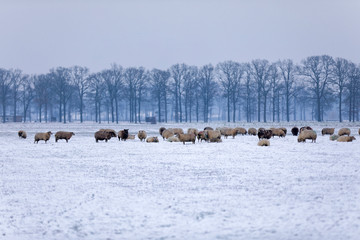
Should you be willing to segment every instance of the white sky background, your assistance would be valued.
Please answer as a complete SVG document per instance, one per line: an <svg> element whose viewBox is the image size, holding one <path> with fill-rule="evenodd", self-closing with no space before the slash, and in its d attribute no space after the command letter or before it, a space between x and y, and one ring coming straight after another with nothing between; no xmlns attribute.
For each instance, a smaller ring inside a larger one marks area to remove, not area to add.
<svg viewBox="0 0 360 240"><path fill-rule="evenodd" d="M131 0L124 1L106 0L58 0L0 0L0 68L20 68L26 73L46 73L50 68L60 66L68 67L74 65L87 66L93 72L107 68L114 62L126 67L130 66L165 69L176 63L183 63L199 66L210 63L214 64L226 60L245 62L258 58L273 61L288 58L298 62L311 55L328 54L334 57L342 57L360 64L360 0L354 0L224 0Z"/></svg>

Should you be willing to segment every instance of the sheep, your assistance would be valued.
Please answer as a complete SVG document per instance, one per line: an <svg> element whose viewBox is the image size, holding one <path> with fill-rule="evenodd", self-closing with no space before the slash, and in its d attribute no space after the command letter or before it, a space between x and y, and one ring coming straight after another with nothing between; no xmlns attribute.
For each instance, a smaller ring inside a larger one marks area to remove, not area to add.
<svg viewBox="0 0 360 240"><path fill-rule="evenodd" d="M179 138L175 136L171 136L173 137L170 137L166 140L169 142L180 142Z"/></svg>
<svg viewBox="0 0 360 240"><path fill-rule="evenodd" d="M35 137L34 138L34 143L36 142L37 144L40 140L44 140L45 142L45 143L49 140L52 133L53 132L49 131L45 133L36 133Z"/></svg>
<svg viewBox="0 0 360 240"><path fill-rule="evenodd" d="M334 129L336 128L323 128L321 132L322 134L322 136L327 135L333 135L334 133Z"/></svg>
<svg viewBox="0 0 360 240"><path fill-rule="evenodd" d="M19 138L27 139L25 138L27 138L27 134L24 130L20 130L19 132L18 130L18 134Z"/></svg>
<svg viewBox="0 0 360 240"><path fill-rule="evenodd" d="M302 131L307 130L314 130L309 126L303 126L305 127L301 127L299 132L301 133Z"/></svg>
<svg viewBox="0 0 360 240"><path fill-rule="evenodd" d="M261 139L270 139L272 136L272 130L268 129L270 130L266 130L262 128L260 128L258 132L258 138Z"/></svg>
<svg viewBox="0 0 360 240"><path fill-rule="evenodd" d="M270 129L272 132L272 137L277 136L279 136L279 138L281 137L285 137L285 134L283 130L279 128L272 128Z"/></svg>
<svg viewBox="0 0 360 240"><path fill-rule="evenodd" d="M270 141L265 139L261 140L260 139L257 145L260 146L270 146Z"/></svg>
<svg viewBox="0 0 360 240"><path fill-rule="evenodd" d="M101 129L98 131L104 131L109 133L110 135L110 139L112 137L116 137L117 135L115 131L116 130L110 129Z"/></svg>
<svg viewBox="0 0 360 240"><path fill-rule="evenodd" d="M315 131L311 130L305 130L301 131L301 132L298 137L298 142L306 142L306 139L311 139L313 143L314 141L316 144L316 141L317 135Z"/></svg>
<svg viewBox="0 0 360 240"><path fill-rule="evenodd" d="M163 131L167 129L164 127L160 127L159 132L160 135L162 136Z"/></svg>
<svg viewBox="0 0 360 240"><path fill-rule="evenodd" d="M135 139L135 135L131 135L129 134L127 139L130 140L134 140Z"/></svg>
<svg viewBox="0 0 360 240"><path fill-rule="evenodd" d="M338 139L339 137L339 135L332 135L328 138L332 141L334 141Z"/></svg>
<svg viewBox="0 0 360 240"><path fill-rule="evenodd" d="M234 139L238 132L236 129L229 128L226 128L224 129L223 129L220 131L223 136L227 139L228 136L232 136Z"/></svg>
<svg viewBox="0 0 360 240"><path fill-rule="evenodd" d="M215 130L211 127L206 127L205 126L204 131L207 130Z"/></svg>
<svg viewBox="0 0 360 240"><path fill-rule="evenodd" d="M184 134L178 133L177 136L179 139L181 143L182 141L184 145L186 141L187 142L193 142L191 143L195 144L196 136L196 135L192 133L190 134Z"/></svg>
<svg viewBox="0 0 360 240"><path fill-rule="evenodd" d="M291 130L291 131L293 135L293 136L297 136L299 132L299 129L297 127L293 127Z"/></svg>
<svg viewBox="0 0 360 240"><path fill-rule="evenodd" d="M183 130L180 128L168 128L170 129L166 129L168 130L172 132L174 133L172 134L184 134Z"/></svg>
<svg viewBox="0 0 360 240"><path fill-rule="evenodd" d="M147 135L146 131L142 130L139 130L138 134L138 138L142 141L144 140L145 141L147 137Z"/></svg>
<svg viewBox="0 0 360 240"><path fill-rule="evenodd" d="M205 134L206 140L212 142L219 142L221 139L221 134L219 130L206 130L205 132L204 130Z"/></svg>
<svg viewBox="0 0 360 240"><path fill-rule="evenodd" d="M287 129L284 127L280 127L279 129L283 130L283 131L285 134L286 136L287 132Z"/></svg>
<svg viewBox="0 0 360 240"><path fill-rule="evenodd" d="M167 129L163 131L162 134L163 140L168 139L170 137L174 136L174 133L171 131Z"/></svg>
<svg viewBox="0 0 360 240"><path fill-rule="evenodd" d="M110 138L111 140L112 134L113 133L106 131L102 130L98 130L100 131L95 132L94 136L97 143L100 140L101 141L105 140L106 143Z"/></svg>
<svg viewBox="0 0 360 240"><path fill-rule="evenodd" d="M345 135L349 136L351 132L349 128L342 128L338 131L338 135L341 136Z"/></svg>
<svg viewBox="0 0 360 240"><path fill-rule="evenodd" d="M357 139L353 136L341 136L336 140L339 142L353 142L351 141L355 140Z"/></svg>
<svg viewBox="0 0 360 240"><path fill-rule="evenodd" d="M235 129L237 132L237 134L246 135L247 134L247 130L244 128L240 127L236 127Z"/></svg>
<svg viewBox="0 0 360 240"><path fill-rule="evenodd" d="M56 131L55 138L55 142L58 142L59 139L65 139L67 143L69 139L74 135L76 134L74 132L58 131L57 133Z"/></svg>
<svg viewBox="0 0 360 240"><path fill-rule="evenodd" d="M195 136L197 136L199 131L197 129L193 128L189 128L187 131L188 134L192 134L191 133L195 134Z"/></svg>
<svg viewBox="0 0 360 240"><path fill-rule="evenodd" d="M118 133L118 138L119 142L121 140L125 141L129 138L129 134L128 130L130 129L122 129L124 130L120 130Z"/></svg>
<svg viewBox="0 0 360 240"><path fill-rule="evenodd" d="M201 139L201 143L204 139L206 142L206 138L205 131L200 131L197 136L198 140L198 143Z"/></svg>
<svg viewBox="0 0 360 240"><path fill-rule="evenodd" d="M156 143L154 142L158 143L159 142L158 137L148 137L146 140L147 143L154 143L152 142Z"/></svg>
<svg viewBox="0 0 360 240"><path fill-rule="evenodd" d="M226 131L232 128L224 127L217 127L216 130L219 131L220 131L221 135L225 136Z"/></svg>
<svg viewBox="0 0 360 240"><path fill-rule="evenodd" d="M258 135L257 134L257 130L254 128L249 128L248 130L248 134L254 136Z"/></svg>

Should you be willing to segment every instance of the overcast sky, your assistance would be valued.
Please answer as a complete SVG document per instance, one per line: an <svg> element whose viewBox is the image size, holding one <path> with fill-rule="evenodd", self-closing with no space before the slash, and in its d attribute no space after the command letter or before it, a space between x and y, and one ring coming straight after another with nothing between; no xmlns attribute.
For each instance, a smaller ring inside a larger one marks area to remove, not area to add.
<svg viewBox="0 0 360 240"><path fill-rule="evenodd" d="M87 66L93 72L110 67L111 63L117 63L125 67L140 66L165 69L176 63L185 63L199 66L210 63L214 64L226 60L244 62L259 58L274 61L291 57L296 63L311 55L328 54L334 57L343 57L360 64L360 0L222 0L215 1L207 0L129 0L125 1L105 0L0 0L0 68L20 68L26 73L46 73L50 68L60 66L68 67L74 65Z"/></svg>

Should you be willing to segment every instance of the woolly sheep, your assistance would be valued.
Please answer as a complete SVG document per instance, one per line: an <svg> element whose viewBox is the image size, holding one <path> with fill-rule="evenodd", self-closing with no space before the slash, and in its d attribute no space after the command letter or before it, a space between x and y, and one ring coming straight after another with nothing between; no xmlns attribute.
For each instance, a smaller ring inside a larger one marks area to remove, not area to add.
<svg viewBox="0 0 360 240"><path fill-rule="evenodd" d="M109 132L102 130L98 130L100 131L95 132L94 136L97 143L100 140L101 141L105 140L106 143L109 139L111 139L112 136L111 132Z"/></svg>
<svg viewBox="0 0 360 240"><path fill-rule="evenodd" d="M220 140L221 140L221 134L219 130L205 130L207 131L203 131L205 132L206 140L212 142L216 142Z"/></svg>
<svg viewBox="0 0 360 240"><path fill-rule="evenodd" d="M341 136L336 140L339 142L353 142L351 141L355 140L357 139L353 136Z"/></svg>
<svg viewBox="0 0 360 240"><path fill-rule="evenodd" d="M198 143L201 139L201 143L204 139L206 142L206 138L205 131L200 131L197 136L198 140Z"/></svg>
<svg viewBox="0 0 360 240"><path fill-rule="evenodd" d="M184 142L182 143L185 144L185 142L193 142L191 143L195 144L196 137L195 134L191 133L192 134L177 134L178 139L179 137L180 142Z"/></svg>
<svg viewBox="0 0 360 240"><path fill-rule="evenodd" d="M236 129L230 128L226 128L224 129L223 129L220 131L223 136L227 139L228 136L232 136L234 139L238 132Z"/></svg>
<svg viewBox="0 0 360 240"><path fill-rule="evenodd" d="M76 134L74 132L58 131L57 133L56 131L55 138L55 142L58 142L59 139L65 139L67 143L69 139L74 135Z"/></svg>
<svg viewBox="0 0 360 240"><path fill-rule="evenodd" d="M199 131L197 129L193 128L189 128L187 131L188 134L192 134L191 133L195 135L196 136L197 136Z"/></svg>
<svg viewBox="0 0 360 240"><path fill-rule="evenodd" d="M270 146L270 141L265 139L261 140L260 140L257 145L260 146Z"/></svg>
<svg viewBox="0 0 360 240"><path fill-rule="evenodd" d="M270 129L266 130L262 128L259 128L258 133L258 138L261 139L270 139L272 136L272 130Z"/></svg>
<svg viewBox="0 0 360 240"><path fill-rule="evenodd" d="M52 133L51 132L50 130L49 132L43 133L36 133L35 137L34 138L34 143L36 142L37 144L40 140L44 140L45 142L45 143L49 140Z"/></svg>
<svg viewBox="0 0 360 240"><path fill-rule="evenodd" d="M115 131L116 130L110 129L101 129L98 131L103 131L109 133L110 137L116 137L117 135Z"/></svg>
<svg viewBox="0 0 360 240"><path fill-rule="evenodd" d="M159 134L162 136L163 131L167 129L164 127L160 127L159 130Z"/></svg>
<svg viewBox="0 0 360 240"><path fill-rule="evenodd" d="M135 135L131 135L129 134L127 139L130 140L134 140L135 139Z"/></svg>
<svg viewBox="0 0 360 240"><path fill-rule="evenodd" d="M158 137L148 137L146 140L147 143L151 143L154 142L158 143L159 142Z"/></svg>
<svg viewBox="0 0 360 240"><path fill-rule="evenodd" d="M339 135L332 135L328 138L332 141L334 141L338 139L339 137Z"/></svg>
<svg viewBox="0 0 360 240"><path fill-rule="evenodd" d="M293 136L297 136L299 132L299 129L297 127L293 127L291 130L291 132Z"/></svg>
<svg viewBox="0 0 360 240"><path fill-rule="evenodd" d="M316 141L317 135L315 131L311 130L304 130L299 134L298 138L298 142L306 142L306 139L311 139L313 143L314 141L316 144Z"/></svg>
<svg viewBox="0 0 360 240"><path fill-rule="evenodd" d="M226 131L232 128L224 127L217 127L216 130L219 131L220 131L221 135L225 135Z"/></svg>
<svg viewBox="0 0 360 240"><path fill-rule="evenodd" d="M179 128L168 128L170 129L166 129L174 133L175 134L183 134L183 132L184 134L183 129Z"/></svg>
<svg viewBox="0 0 360 240"><path fill-rule="evenodd" d="M121 140L125 141L129 138L129 134L128 130L130 129L122 129L124 130L120 130L118 133L118 138L119 142Z"/></svg>
<svg viewBox="0 0 360 240"><path fill-rule="evenodd" d="M170 142L180 142L179 138L175 136L172 136L168 138L167 141Z"/></svg>
<svg viewBox="0 0 360 240"><path fill-rule="evenodd" d="M240 127L236 127L235 129L237 132L237 134L246 135L247 134L247 130L244 128Z"/></svg>
<svg viewBox="0 0 360 240"><path fill-rule="evenodd" d="M286 136L287 132L287 129L284 127L280 127L279 129L283 130L283 131L285 134Z"/></svg>
<svg viewBox="0 0 360 240"><path fill-rule="evenodd" d="M205 126L204 131L207 130L215 130L211 127L206 127Z"/></svg>
<svg viewBox="0 0 360 240"><path fill-rule="evenodd" d="M147 137L147 135L146 131L142 130L139 130L138 134L138 138L142 141L144 140L145 141Z"/></svg>
<svg viewBox="0 0 360 240"><path fill-rule="evenodd" d="M269 129L272 131L272 137L277 136L280 138L281 137L285 137L285 134L283 130L279 128L273 128Z"/></svg>
<svg viewBox="0 0 360 240"><path fill-rule="evenodd" d="M309 126L303 126L305 127L301 127L299 132L301 133L302 131L307 130L314 130Z"/></svg>
<svg viewBox="0 0 360 240"><path fill-rule="evenodd" d="M336 128L323 128L321 132L322 134L322 136L327 135L333 135L334 133L334 129Z"/></svg>
<svg viewBox="0 0 360 240"><path fill-rule="evenodd" d="M345 135L349 136L351 132L349 128L342 128L338 131L338 135L341 136Z"/></svg>
<svg viewBox="0 0 360 240"><path fill-rule="evenodd" d="M174 136L174 133L171 131L167 129L162 132L162 136L164 140L169 138L170 137Z"/></svg>
<svg viewBox="0 0 360 240"><path fill-rule="evenodd" d="M24 130L20 130L19 132L18 130L18 134L19 138L27 139L25 138L27 138L27 134Z"/></svg>
<svg viewBox="0 0 360 240"><path fill-rule="evenodd" d="M254 128L249 128L248 130L248 134L251 135L256 136L257 134L257 130Z"/></svg>

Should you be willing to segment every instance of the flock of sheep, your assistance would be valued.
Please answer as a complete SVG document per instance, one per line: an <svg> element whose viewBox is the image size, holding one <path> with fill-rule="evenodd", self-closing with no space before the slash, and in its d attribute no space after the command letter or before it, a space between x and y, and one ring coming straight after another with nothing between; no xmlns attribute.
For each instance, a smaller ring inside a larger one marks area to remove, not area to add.
<svg viewBox="0 0 360 240"><path fill-rule="evenodd" d="M261 128L257 129L253 128L246 129L241 127L232 128L222 127L214 129L210 127L206 127L200 131L194 128L189 128L185 134L182 128L167 128L161 127L158 132L162 138L170 142L191 142L195 144L196 140L208 142L222 142L222 136L226 138L231 135L234 139L236 135L249 135L258 136L259 139L258 146L270 146L269 139L276 136L281 137L285 137L287 133L287 128L273 128L267 129ZM119 140L125 141L129 139L135 139L135 135L129 134L129 129L123 129L117 133L112 129L101 129L94 133L95 142L102 141L106 142L113 137L118 137ZM336 140L340 142L351 142L356 139L354 136L350 136L351 132L349 128L343 128L339 129L338 134L334 134L335 130L334 128L323 128L321 132L323 136L326 135L330 135L330 140L334 141ZM300 128L294 127L290 130L293 136L298 136L298 142L306 142L307 139L312 140L312 142L316 142L317 134L311 127L306 126ZM59 142L57 140L64 139L67 143L75 133L74 132L58 131L55 135L55 142ZM155 142L160 142L157 136L147 137L146 131L140 130L137 135L140 140L150 143ZM40 141L45 141L45 143L49 140L52 133L51 131L44 133L36 133L34 137L34 143L38 143ZM27 134L24 130L20 130L18 133L19 138L27 139ZM360 128L359 130L359 136L360 134Z"/></svg>

